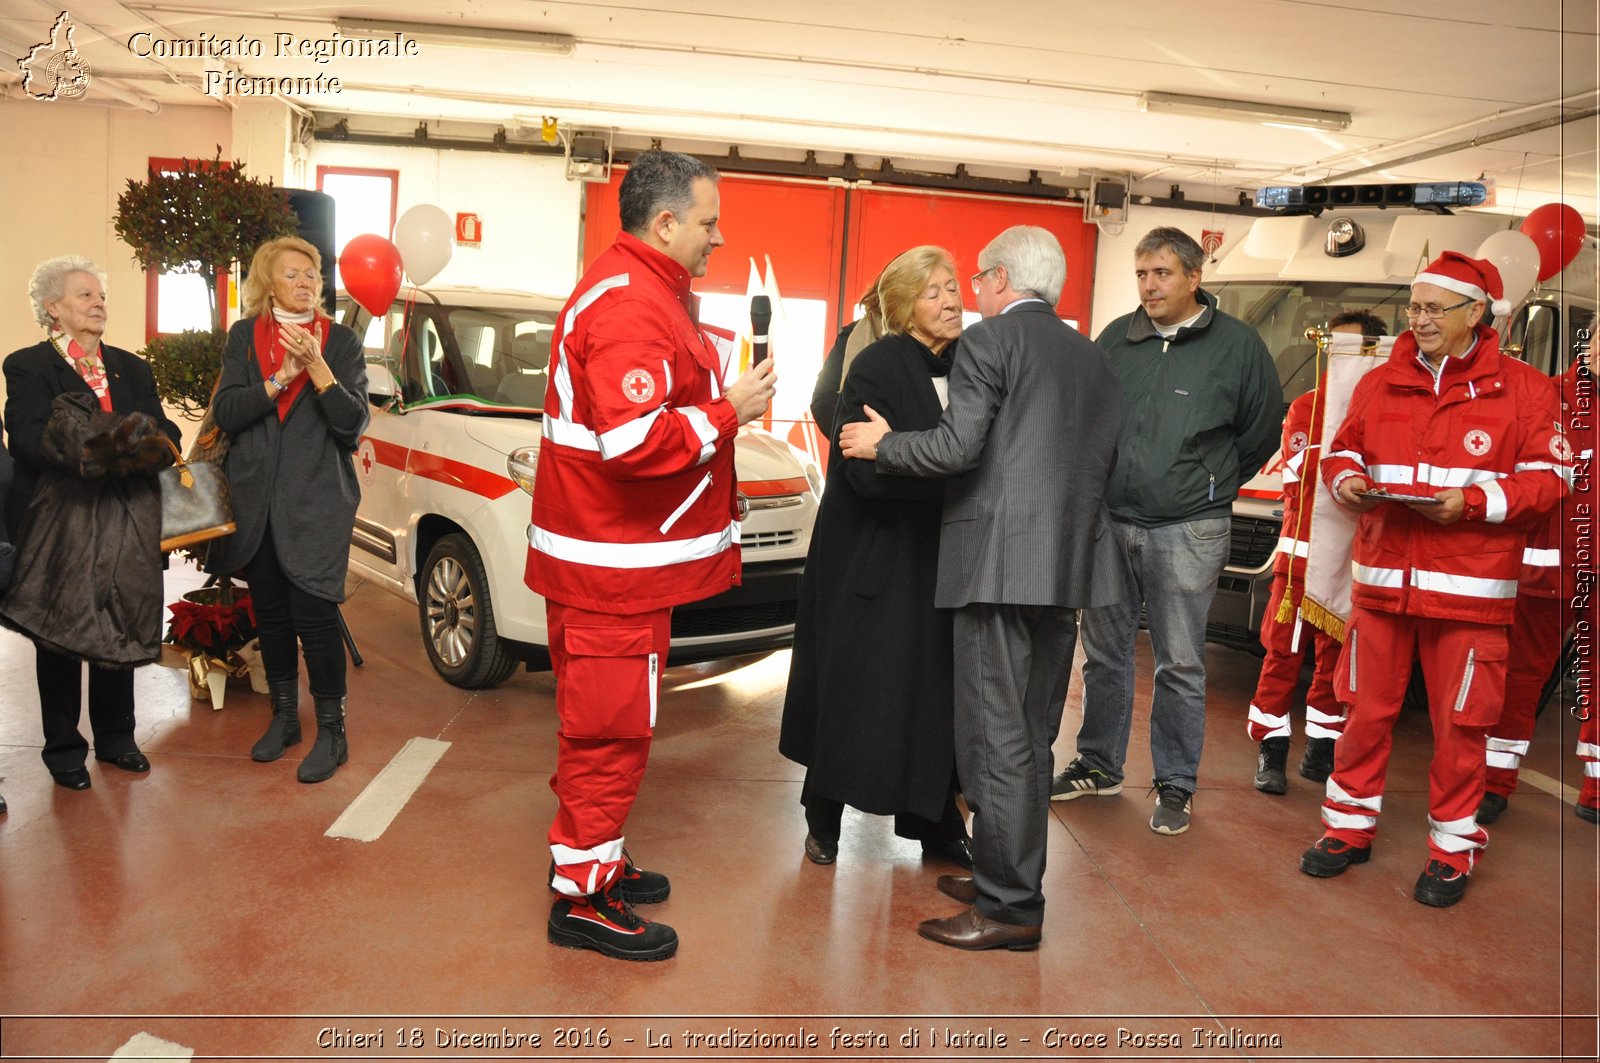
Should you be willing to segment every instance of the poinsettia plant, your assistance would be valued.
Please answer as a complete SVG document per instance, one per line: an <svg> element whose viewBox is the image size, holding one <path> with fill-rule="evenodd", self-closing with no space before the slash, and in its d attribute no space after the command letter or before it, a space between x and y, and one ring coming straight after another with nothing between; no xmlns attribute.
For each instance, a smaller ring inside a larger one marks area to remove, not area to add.
<svg viewBox="0 0 1600 1063"><path fill-rule="evenodd" d="M257 636L256 623L251 597L247 591L235 591L230 584L191 592L167 607L172 614L165 640L182 649L218 658L224 658L249 644Z"/></svg>

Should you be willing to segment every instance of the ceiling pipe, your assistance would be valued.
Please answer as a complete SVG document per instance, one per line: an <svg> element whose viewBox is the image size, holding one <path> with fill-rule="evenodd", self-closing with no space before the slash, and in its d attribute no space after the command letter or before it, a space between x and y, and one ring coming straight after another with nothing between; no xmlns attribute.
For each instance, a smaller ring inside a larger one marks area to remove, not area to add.
<svg viewBox="0 0 1600 1063"><path fill-rule="evenodd" d="M1331 183L1374 172L1390 169L1515 137L1521 135L1593 117L1600 113L1600 108L1592 107L1581 111L1570 112L1551 118L1518 126L1395 159L1389 160L1383 163L1345 172L1319 179L1309 183L1318 185Z"/></svg>

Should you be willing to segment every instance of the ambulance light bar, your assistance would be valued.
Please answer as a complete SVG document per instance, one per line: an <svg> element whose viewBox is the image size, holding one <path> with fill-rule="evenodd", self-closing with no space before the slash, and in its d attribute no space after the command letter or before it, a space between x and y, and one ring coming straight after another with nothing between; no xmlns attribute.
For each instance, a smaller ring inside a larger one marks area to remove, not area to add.
<svg viewBox="0 0 1600 1063"><path fill-rule="evenodd" d="M1255 193L1256 207L1268 209L1368 206L1378 207L1399 206L1478 206L1487 202L1487 187L1478 182L1446 182L1442 183L1283 186L1264 187Z"/></svg>

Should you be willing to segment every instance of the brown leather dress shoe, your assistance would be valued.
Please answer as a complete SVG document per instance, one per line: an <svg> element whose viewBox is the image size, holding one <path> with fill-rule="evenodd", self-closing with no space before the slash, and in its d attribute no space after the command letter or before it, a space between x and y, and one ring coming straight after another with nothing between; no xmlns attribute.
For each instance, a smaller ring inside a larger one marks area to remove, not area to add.
<svg viewBox="0 0 1600 1063"><path fill-rule="evenodd" d="M976 903L978 894L974 879L968 876L943 875L938 877L936 884L939 891L946 896L965 904L972 905Z"/></svg>
<svg viewBox="0 0 1600 1063"><path fill-rule="evenodd" d="M1004 923L988 919L972 906L955 915L944 918L927 920L918 925L918 933L925 938L947 946L972 951L1002 948L1018 951L1037 949L1041 939L1041 928L1037 926L1022 926Z"/></svg>

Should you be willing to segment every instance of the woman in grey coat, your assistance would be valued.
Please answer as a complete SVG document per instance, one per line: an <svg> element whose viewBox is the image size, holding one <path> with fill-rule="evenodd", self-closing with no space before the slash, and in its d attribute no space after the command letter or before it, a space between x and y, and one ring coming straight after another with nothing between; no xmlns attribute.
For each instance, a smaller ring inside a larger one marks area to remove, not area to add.
<svg viewBox="0 0 1600 1063"><path fill-rule="evenodd" d="M251 750L254 761L275 761L301 740L296 640L303 649L317 724L317 739L296 772L301 782L322 782L347 760L345 655L339 617L350 538L360 493L351 457L369 420L364 354L358 335L321 314L321 257L313 245L295 236L267 242L256 252L240 295L245 318L230 329L221 378L212 406L215 424L230 437L225 467L231 487L237 532L210 545L205 567L216 574L242 573L251 590L272 709L270 727Z"/></svg>

